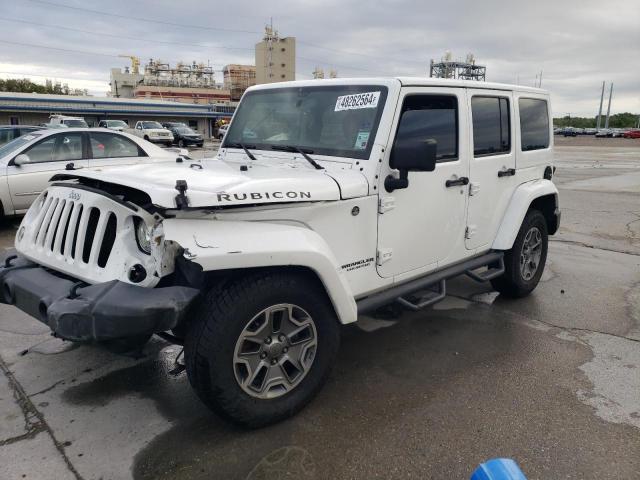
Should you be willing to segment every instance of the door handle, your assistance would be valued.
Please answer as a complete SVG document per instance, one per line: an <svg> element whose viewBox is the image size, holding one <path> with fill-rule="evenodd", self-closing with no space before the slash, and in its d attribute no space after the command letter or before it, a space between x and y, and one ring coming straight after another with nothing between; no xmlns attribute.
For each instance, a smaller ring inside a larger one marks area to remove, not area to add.
<svg viewBox="0 0 640 480"><path fill-rule="evenodd" d="M455 186L463 186L468 184L469 182L469 178L467 177L460 177L456 179L451 179L447 180L445 184L447 188Z"/></svg>
<svg viewBox="0 0 640 480"><path fill-rule="evenodd" d="M511 168L507 168L509 169L505 169L498 171L498 177L512 176L516 173L515 169Z"/></svg>

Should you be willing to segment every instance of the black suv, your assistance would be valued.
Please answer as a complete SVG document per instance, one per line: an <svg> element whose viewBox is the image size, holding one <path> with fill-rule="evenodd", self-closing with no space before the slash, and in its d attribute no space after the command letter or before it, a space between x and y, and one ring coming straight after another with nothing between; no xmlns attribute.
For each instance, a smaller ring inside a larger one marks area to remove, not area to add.
<svg viewBox="0 0 640 480"><path fill-rule="evenodd" d="M194 131L188 127L183 124L179 126L173 126L170 124L163 124L163 126L171 131L174 137L174 142L178 144L179 147L185 147L191 145L195 145L202 148L204 141L202 135Z"/></svg>

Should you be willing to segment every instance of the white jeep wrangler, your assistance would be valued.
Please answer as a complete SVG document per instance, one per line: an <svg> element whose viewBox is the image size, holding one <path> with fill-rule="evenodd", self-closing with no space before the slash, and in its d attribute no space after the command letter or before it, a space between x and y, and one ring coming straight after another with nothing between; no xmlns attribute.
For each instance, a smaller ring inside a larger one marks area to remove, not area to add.
<svg viewBox="0 0 640 480"><path fill-rule="evenodd" d="M17 233L14 252L0 266L0 301L14 305L48 325L57 336L76 341L132 340L143 344L153 333L185 346L187 377L203 402L233 422L256 427L277 421L296 413L320 390L338 353L340 325L355 322L359 316L395 301L414 311L444 298L446 280L463 273L478 281L490 280L496 290L509 297L526 296L537 286L545 266L548 235L557 232L560 218L557 189L552 182L552 127L548 93L536 88L430 78L318 80L262 85L250 88L244 95L216 158L196 163L181 159L150 168L143 164L107 170L88 169L60 174L28 211Z"/></svg>

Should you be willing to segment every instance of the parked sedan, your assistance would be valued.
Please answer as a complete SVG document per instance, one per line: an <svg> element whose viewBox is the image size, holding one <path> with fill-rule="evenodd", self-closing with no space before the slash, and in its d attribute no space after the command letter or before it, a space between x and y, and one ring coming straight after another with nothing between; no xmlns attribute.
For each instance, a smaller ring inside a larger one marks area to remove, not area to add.
<svg viewBox="0 0 640 480"><path fill-rule="evenodd" d="M194 131L188 127L181 126L183 127L172 127L168 129L172 132L174 138L174 142L181 148L191 145L195 145L202 148L204 141L203 136Z"/></svg>
<svg viewBox="0 0 640 480"><path fill-rule="evenodd" d="M611 129L607 129L603 128L601 129L600 129L596 132L595 137L601 138L604 137L611 137L613 136L613 132Z"/></svg>
<svg viewBox="0 0 640 480"><path fill-rule="evenodd" d="M623 135L624 137L625 138L629 138L640 139L640 129L634 129L626 131Z"/></svg>
<svg viewBox="0 0 640 480"><path fill-rule="evenodd" d="M56 173L83 168L123 165L155 161L175 161L177 152L167 151L135 136L106 129L69 129L39 130L15 139L0 148L0 183L9 187L0 189L0 215L10 216L24 213L39 194L47 185L50 178Z"/></svg>
<svg viewBox="0 0 640 480"><path fill-rule="evenodd" d="M34 126L12 125L5 126L0 126L0 147L16 138L34 131L43 129L40 127Z"/></svg>

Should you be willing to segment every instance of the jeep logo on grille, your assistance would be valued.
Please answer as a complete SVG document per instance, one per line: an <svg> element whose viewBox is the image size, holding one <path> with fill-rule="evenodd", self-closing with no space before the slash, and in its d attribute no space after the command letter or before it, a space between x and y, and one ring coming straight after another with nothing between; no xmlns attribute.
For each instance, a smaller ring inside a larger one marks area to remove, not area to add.
<svg viewBox="0 0 640 480"><path fill-rule="evenodd" d="M73 190L69 193L68 198L72 200L77 201L81 198L81 195Z"/></svg>

